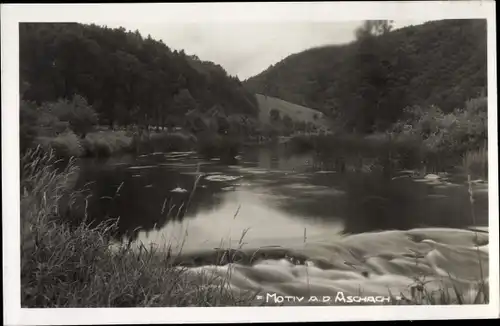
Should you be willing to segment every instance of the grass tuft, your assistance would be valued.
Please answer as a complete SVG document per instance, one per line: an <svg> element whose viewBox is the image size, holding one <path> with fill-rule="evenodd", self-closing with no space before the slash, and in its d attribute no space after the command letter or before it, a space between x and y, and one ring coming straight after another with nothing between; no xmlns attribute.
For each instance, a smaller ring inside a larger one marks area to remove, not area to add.
<svg viewBox="0 0 500 326"><path fill-rule="evenodd" d="M478 148L474 150L470 150L466 152L463 158L463 169L466 174L470 175L487 180L488 176L488 156L487 143L485 143Z"/></svg>
<svg viewBox="0 0 500 326"><path fill-rule="evenodd" d="M77 169L73 159L63 171L56 168L57 161L53 151L47 152L40 147L32 150L28 150L21 160L22 179L21 184L21 302L23 307L138 307L183 306L223 306L248 305L252 298L243 293L235 294L228 286L228 281L206 273L192 274L185 269L173 266L167 251L160 251L153 247L147 248L142 245L138 253L125 245L113 246L112 236L117 228L118 220L108 220L93 226L85 219L74 227L62 220L61 199L69 196L71 200L65 201L69 210L73 209L71 182Z"/></svg>

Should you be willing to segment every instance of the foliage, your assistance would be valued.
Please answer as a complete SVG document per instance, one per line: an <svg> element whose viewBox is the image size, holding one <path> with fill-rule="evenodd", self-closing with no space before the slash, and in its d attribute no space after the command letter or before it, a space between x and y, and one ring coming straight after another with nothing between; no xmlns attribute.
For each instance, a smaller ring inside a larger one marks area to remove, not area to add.
<svg viewBox="0 0 500 326"><path fill-rule="evenodd" d="M52 103L44 103L40 109L40 110L46 114L50 114L53 118L68 125L74 132L84 138L87 133L92 130L92 127L97 124L97 115L91 106L89 106L85 98L79 95L74 95L71 101L64 99L60 99L56 102Z"/></svg>
<svg viewBox="0 0 500 326"><path fill-rule="evenodd" d="M141 35L137 32L128 32L123 28L116 29L94 25L88 25L73 23L22 23L20 27L20 81L24 99L39 104L65 99L57 105L63 107L74 94L81 94L99 115L99 125L108 124L112 126L140 125L146 127L150 125L158 126L175 125L182 125L183 117L189 110L197 108L203 113L217 104L221 106L226 116L235 113L256 116L257 106L254 96L244 89L237 78L230 76L219 66L188 55L181 51L173 51L163 43ZM71 119L73 131L82 136L86 133L88 124L82 122L94 116L89 113L84 115L85 120ZM78 96L72 103L76 107L87 107Z"/></svg>
<svg viewBox="0 0 500 326"><path fill-rule="evenodd" d="M273 122L278 122L281 118L280 113L281 112L276 109L271 109L269 112L270 117L270 121Z"/></svg>
<svg viewBox="0 0 500 326"><path fill-rule="evenodd" d="M100 132L90 133L81 141L84 151L84 156L93 157L107 157L117 153L131 152L135 150L132 136L123 131L102 131Z"/></svg>
<svg viewBox="0 0 500 326"><path fill-rule="evenodd" d="M425 109L418 106L409 107L405 109L402 119L393 125L392 130L398 133L400 137L417 137L421 140L428 151L443 153L447 151L453 154L463 154L467 150L479 148L487 139L487 97L480 97L466 101L464 108L456 109L449 113L444 113L442 110L435 106Z"/></svg>
<svg viewBox="0 0 500 326"><path fill-rule="evenodd" d="M294 124L290 116L285 114L282 120L283 126L286 132L294 131L293 130Z"/></svg>
<svg viewBox="0 0 500 326"><path fill-rule="evenodd" d="M402 116L404 107L415 105L427 108L434 104L447 114L462 106L468 99L483 95L487 85L486 48L486 20L470 19L466 20L448 20L429 22L419 26L412 26L371 36L370 33L359 33L358 36L369 35L347 45L337 45L315 48L289 56L260 74L245 81L245 86L254 92L280 98L287 101L314 108L335 119L339 127L362 132L376 132L388 128ZM388 29L381 24L383 31Z"/></svg>
<svg viewBox="0 0 500 326"><path fill-rule="evenodd" d="M185 134L173 132L172 133L166 132L160 133L150 133L142 135L142 137L134 137L133 144L134 150L138 153L169 152L174 151L184 151L191 150L195 145L195 139Z"/></svg>
<svg viewBox="0 0 500 326"><path fill-rule="evenodd" d="M36 142L44 148L48 152L51 150L53 150L56 156L60 158L81 157L84 153L84 149L83 148L79 138L75 133L70 130L68 130L54 137L40 137L36 139Z"/></svg>
<svg viewBox="0 0 500 326"><path fill-rule="evenodd" d="M289 151L297 152L314 150L319 153L330 153L339 157L348 157L356 154L368 158L377 158L385 165L392 165L391 170L400 169L412 169L426 167L429 172L441 172L449 168L462 165L465 172L483 177L487 174L487 98L479 97L466 102L463 108L447 113L435 106L424 108L417 106L407 107L400 121L393 124L387 131L374 133L367 135L348 133L340 131L335 134L327 135L305 135L293 137L288 143Z"/></svg>
<svg viewBox="0 0 500 326"><path fill-rule="evenodd" d="M227 163L231 163L239 153L241 147L241 143L238 139L225 135L216 134L210 133L205 132L198 137L197 148L198 152L202 155L209 159L216 157L220 157L223 161Z"/></svg>
<svg viewBox="0 0 500 326"><path fill-rule="evenodd" d="M36 109L36 105L37 104L25 101L21 101L20 106L20 118L19 122L20 140L20 151L23 153L32 145L34 140L39 133L39 116Z"/></svg>

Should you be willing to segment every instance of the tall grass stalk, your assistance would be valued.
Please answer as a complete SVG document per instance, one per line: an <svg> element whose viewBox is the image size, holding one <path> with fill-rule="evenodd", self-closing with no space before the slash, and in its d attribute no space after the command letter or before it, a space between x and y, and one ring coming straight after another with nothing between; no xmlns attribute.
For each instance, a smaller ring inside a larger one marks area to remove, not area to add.
<svg viewBox="0 0 500 326"><path fill-rule="evenodd" d="M485 295L485 301L489 300L484 279L484 276L482 262L479 250L479 247L478 234L476 230L474 230L475 239L474 240L478 257L478 260L480 272L480 281L481 289L483 292L484 297ZM472 222L474 227L476 226L476 222L474 206L474 196L472 186L471 177L472 176L468 175L468 187L469 199L471 206L471 212Z"/></svg>
<svg viewBox="0 0 500 326"><path fill-rule="evenodd" d="M488 178L488 154L487 145L486 143L477 149L471 150L466 152L463 158L463 169L468 175L472 175L486 179Z"/></svg>
<svg viewBox="0 0 500 326"><path fill-rule="evenodd" d="M56 170L54 153L47 153L39 148L27 152L21 161L22 178L21 183L21 303L23 307L127 307L166 306L222 306L247 305L250 301L243 295L237 297L219 281L198 274L194 275L183 268L172 266L167 253L158 251L154 246L145 246L141 243L139 253L124 245L112 248L112 237L117 228L117 220L108 220L93 226L89 223L84 222L74 225L65 220L61 209L63 205L62 198L76 196L71 186L77 166L72 161L64 170ZM76 201L68 199L66 210L71 210Z"/></svg>

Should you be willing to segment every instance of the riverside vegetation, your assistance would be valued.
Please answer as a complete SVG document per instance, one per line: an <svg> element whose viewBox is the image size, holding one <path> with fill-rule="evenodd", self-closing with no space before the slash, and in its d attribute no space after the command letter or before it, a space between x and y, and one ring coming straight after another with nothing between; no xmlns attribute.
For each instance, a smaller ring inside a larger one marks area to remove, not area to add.
<svg viewBox="0 0 500 326"><path fill-rule="evenodd" d="M258 105L249 90L250 81L242 84L218 66L170 49L162 43L122 30L75 24L20 24L21 78L20 136L21 140L21 271L22 305L26 307L100 307L252 305L255 293L236 293L227 288L227 279L214 279L207 275L194 278L174 264L170 256L153 248L143 248L138 252L124 246L112 250L113 237L118 221L113 220L96 225L83 207L77 207L77 196L84 196L70 187L77 168L74 159L89 156L105 157L115 154L197 150L207 157L220 156L235 157L245 139L266 134L258 122ZM368 114L368 103L357 103L355 116L349 116L341 108L353 106L342 102L331 111L321 108L322 113L333 121L333 135L293 136L287 145L293 151L316 150L319 154L342 158L344 149L357 150L360 156L377 156L390 171L417 167L436 172L451 166L461 165L465 174L487 179L487 94L477 95L477 88L486 85L479 68L473 79L475 85L454 89L462 96L444 104L444 111L431 104L434 99L419 91L404 100L394 102L388 115ZM469 30L466 24L442 22L419 27L383 33L383 41L405 32L417 40L425 40L432 31L448 26L457 39ZM463 296L456 287L454 297L443 294L438 301L425 291L425 281L417 281L416 294L408 300L410 304L443 304L464 303ZM380 38L361 33L356 48L379 49ZM368 98L372 105L385 108L383 90L393 87L384 84ZM484 279L480 281L474 303L488 303L488 294ZM288 84L268 77L266 84L280 85L281 91L266 93L293 101L283 89ZM309 93L297 103L316 108L315 103L330 103L338 94L326 100L309 101ZM430 72L415 75L419 85L426 85ZM60 168L59 158L70 160L65 167ZM77 226L67 222L68 218L82 220ZM348 83L350 90L359 89L352 82ZM317 89L316 94L332 94ZM474 31L482 25L472 24ZM471 60L481 66L482 60ZM456 62L466 62L458 56ZM269 87L258 92L265 94Z"/></svg>
<svg viewBox="0 0 500 326"><path fill-rule="evenodd" d="M330 122L330 129L334 135L307 136L302 135L292 139L291 148L301 150L316 149L320 152L337 153L353 146L361 151L360 155L383 152L384 160L401 169L425 168L432 172L438 172L454 166L461 166L465 171L482 178L487 178L487 117L486 20L446 20L430 22L393 31L391 21L366 21L356 32L356 40L348 44L315 48L289 56L256 76L250 78L243 83L251 91L269 96L273 96L319 110Z"/></svg>

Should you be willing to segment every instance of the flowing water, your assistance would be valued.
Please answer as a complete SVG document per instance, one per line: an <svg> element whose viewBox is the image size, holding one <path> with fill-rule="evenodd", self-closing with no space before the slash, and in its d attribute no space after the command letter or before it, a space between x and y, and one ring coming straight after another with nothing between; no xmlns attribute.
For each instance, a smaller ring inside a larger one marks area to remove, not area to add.
<svg viewBox="0 0 500 326"><path fill-rule="evenodd" d="M226 278L230 271L230 284L235 291L246 290L260 291L256 303L301 304L329 304L341 292L345 295L370 295L387 296L389 292L411 296L415 277L435 280L426 286L438 290L452 278L466 293L474 281L488 278L488 207L487 182L473 181L474 206L470 203L467 179L459 174L418 175L409 171L395 171L389 176L369 160L345 160L340 167L313 154L289 155L280 147L247 149L232 162L202 159L195 153L155 153L138 157L127 156L105 160L85 160L81 162L79 185L87 184L93 195L89 198L88 214L95 218L120 217L120 234L123 240L180 254L177 265L187 266L193 275L200 271L212 271ZM481 233L468 230L472 225ZM316 299L321 302L305 302Z"/></svg>

